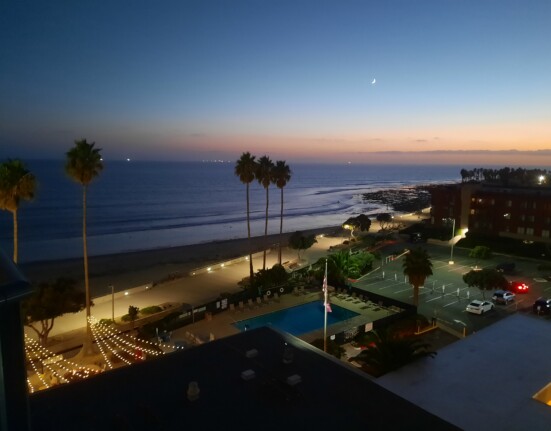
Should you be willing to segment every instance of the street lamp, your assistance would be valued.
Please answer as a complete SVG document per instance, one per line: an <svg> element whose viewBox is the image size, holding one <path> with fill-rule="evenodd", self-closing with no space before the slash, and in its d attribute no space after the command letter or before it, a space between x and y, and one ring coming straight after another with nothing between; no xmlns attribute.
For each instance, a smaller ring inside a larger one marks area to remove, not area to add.
<svg viewBox="0 0 551 431"><path fill-rule="evenodd" d="M450 265L454 264L453 257L454 238L455 236L455 218L452 218L452 231L451 246L451 250L449 263Z"/></svg>
<svg viewBox="0 0 551 431"><path fill-rule="evenodd" d="M109 287L111 288L112 304L112 320L113 324L115 322L114 313L114 285L110 284Z"/></svg>

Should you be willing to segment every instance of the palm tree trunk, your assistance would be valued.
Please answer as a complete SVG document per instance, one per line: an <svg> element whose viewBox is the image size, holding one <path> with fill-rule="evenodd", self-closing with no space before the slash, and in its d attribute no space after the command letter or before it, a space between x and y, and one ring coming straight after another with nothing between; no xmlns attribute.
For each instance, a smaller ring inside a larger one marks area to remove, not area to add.
<svg viewBox="0 0 551 431"><path fill-rule="evenodd" d="M263 263L263 268L265 271L266 267L266 257L267 237L268 228L269 198L269 189L270 188L266 187L266 201L265 222L264 242Z"/></svg>
<svg viewBox="0 0 551 431"><path fill-rule="evenodd" d="M250 277L250 284L252 284L254 276L254 273L252 259L251 239L250 220L250 216L249 193L249 183L247 183L246 186L246 190L247 212L247 219L248 241L249 255Z"/></svg>
<svg viewBox="0 0 551 431"><path fill-rule="evenodd" d="M18 259L18 225L17 214L17 210L16 208L13 212L13 259L14 263L17 263Z"/></svg>
<svg viewBox="0 0 551 431"><path fill-rule="evenodd" d="M281 266L282 261L282 237L283 217L283 188L281 188L281 202L280 217L280 221L279 242L278 261Z"/></svg>
<svg viewBox="0 0 551 431"><path fill-rule="evenodd" d="M87 186L83 185L83 224L82 228L83 240L83 250L84 272L85 285L86 305L86 335L83 347L83 352L85 355L92 352L92 335L90 323L91 311L90 303L91 304L89 281L88 260L87 245L87 230L86 228L87 224L86 220L87 210L86 200L87 202Z"/></svg>
<svg viewBox="0 0 551 431"><path fill-rule="evenodd" d="M415 285L413 285L413 304L417 307L418 307L419 301L419 286Z"/></svg>

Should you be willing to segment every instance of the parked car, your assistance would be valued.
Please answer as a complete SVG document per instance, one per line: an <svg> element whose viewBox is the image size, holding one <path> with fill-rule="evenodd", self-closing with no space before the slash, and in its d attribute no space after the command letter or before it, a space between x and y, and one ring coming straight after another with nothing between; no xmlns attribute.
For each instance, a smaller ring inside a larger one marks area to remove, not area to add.
<svg viewBox="0 0 551 431"><path fill-rule="evenodd" d="M488 301L474 300L472 302L467 305L466 310L467 312L480 315L483 314L488 311L493 310L494 306L493 302Z"/></svg>
<svg viewBox="0 0 551 431"><path fill-rule="evenodd" d="M515 293L520 294L528 293L529 289L529 286L525 283L521 281L511 281L510 284L510 290Z"/></svg>
<svg viewBox="0 0 551 431"><path fill-rule="evenodd" d="M514 262L502 262L497 265L496 268L497 271L500 272L507 274L513 274L515 271L515 266L516 266Z"/></svg>
<svg viewBox="0 0 551 431"><path fill-rule="evenodd" d="M541 297L537 299L533 305L533 309L534 313L541 314L550 314L551 310L551 299L546 299Z"/></svg>
<svg viewBox="0 0 551 431"><path fill-rule="evenodd" d="M513 292L502 290L497 290L492 297L492 300L496 303L503 304L507 304L515 300L515 296L516 296Z"/></svg>

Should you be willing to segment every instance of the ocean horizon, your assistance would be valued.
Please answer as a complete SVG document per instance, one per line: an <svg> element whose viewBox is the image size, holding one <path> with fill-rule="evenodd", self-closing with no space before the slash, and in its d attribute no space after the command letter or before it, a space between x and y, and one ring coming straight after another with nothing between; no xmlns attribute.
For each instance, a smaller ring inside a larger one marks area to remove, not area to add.
<svg viewBox="0 0 551 431"><path fill-rule="evenodd" d="M247 237L245 186L234 173L235 162L171 162L105 161L103 171L88 187L87 214L88 251L91 256L171 247ZM459 181L461 169L470 166L442 165L411 165L313 164L289 164L293 177L284 189L284 219L283 230L287 232L340 225L351 215L370 214L389 210L382 205L365 202L361 194L380 190ZM38 186L34 201L21 203L18 213L19 227L19 262L66 259L82 257L82 186L65 175L64 160L28 160L25 164L37 178ZM265 189L255 180L250 186L251 218L251 236L264 235ZM11 213L2 210L0 214L0 247L9 255L13 249L13 229ZM268 234L279 233L280 189L271 185Z"/></svg>

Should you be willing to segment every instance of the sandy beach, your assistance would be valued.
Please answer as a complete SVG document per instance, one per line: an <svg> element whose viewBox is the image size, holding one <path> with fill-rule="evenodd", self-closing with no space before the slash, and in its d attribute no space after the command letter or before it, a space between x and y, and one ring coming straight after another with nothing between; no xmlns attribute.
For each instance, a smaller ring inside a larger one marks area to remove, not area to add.
<svg viewBox="0 0 551 431"><path fill-rule="evenodd" d="M109 293L108 286L113 285L119 291L150 283L158 283L183 276L195 269L207 266L210 264L247 255L249 251L249 242L246 238L216 241L183 246L89 257L90 286L93 297ZM29 280L34 283L52 280L62 276L75 279L83 286L83 262L81 258L24 263L20 265ZM385 203L393 211L412 212L426 206L427 186L419 186L410 188L392 189L363 195L365 202ZM251 238L251 249L253 253L272 248L276 251L280 238L279 233L266 236L256 236ZM306 234L328 234L334 236L348 237L349 233L338 226L326 226L302 231ZM281 237L283 247L287 246L289 236L294 232L284 232ZM379 227L376 221L371 217L373 223L370 232L377 232ZM343 221L348 217L343 214Z"/></svg>
<svg viewBox="0 0 551 431"><path fill-rule="evenodd" d="M117 291L123 290L149 283L158 283L187 274L195 269L207 266L212 263L248 255L248 238L237 239L204 243L167 248L100 256L89 257L90 284L93 297L107 294L107 286L114 285ZM72 278L83 284L83 262L81 258L55 261L32 262L20 265L24 273L32 283L36 283L55 279L62 276ZM276 250L280 235L274 235L251 237L251 248L253 253L272 247ZM346 237L349 233L338 226L317 228L301 231L306 234L319 234L323 233ZM282 234L282 242L285 247L292 232Z"/></svg>

